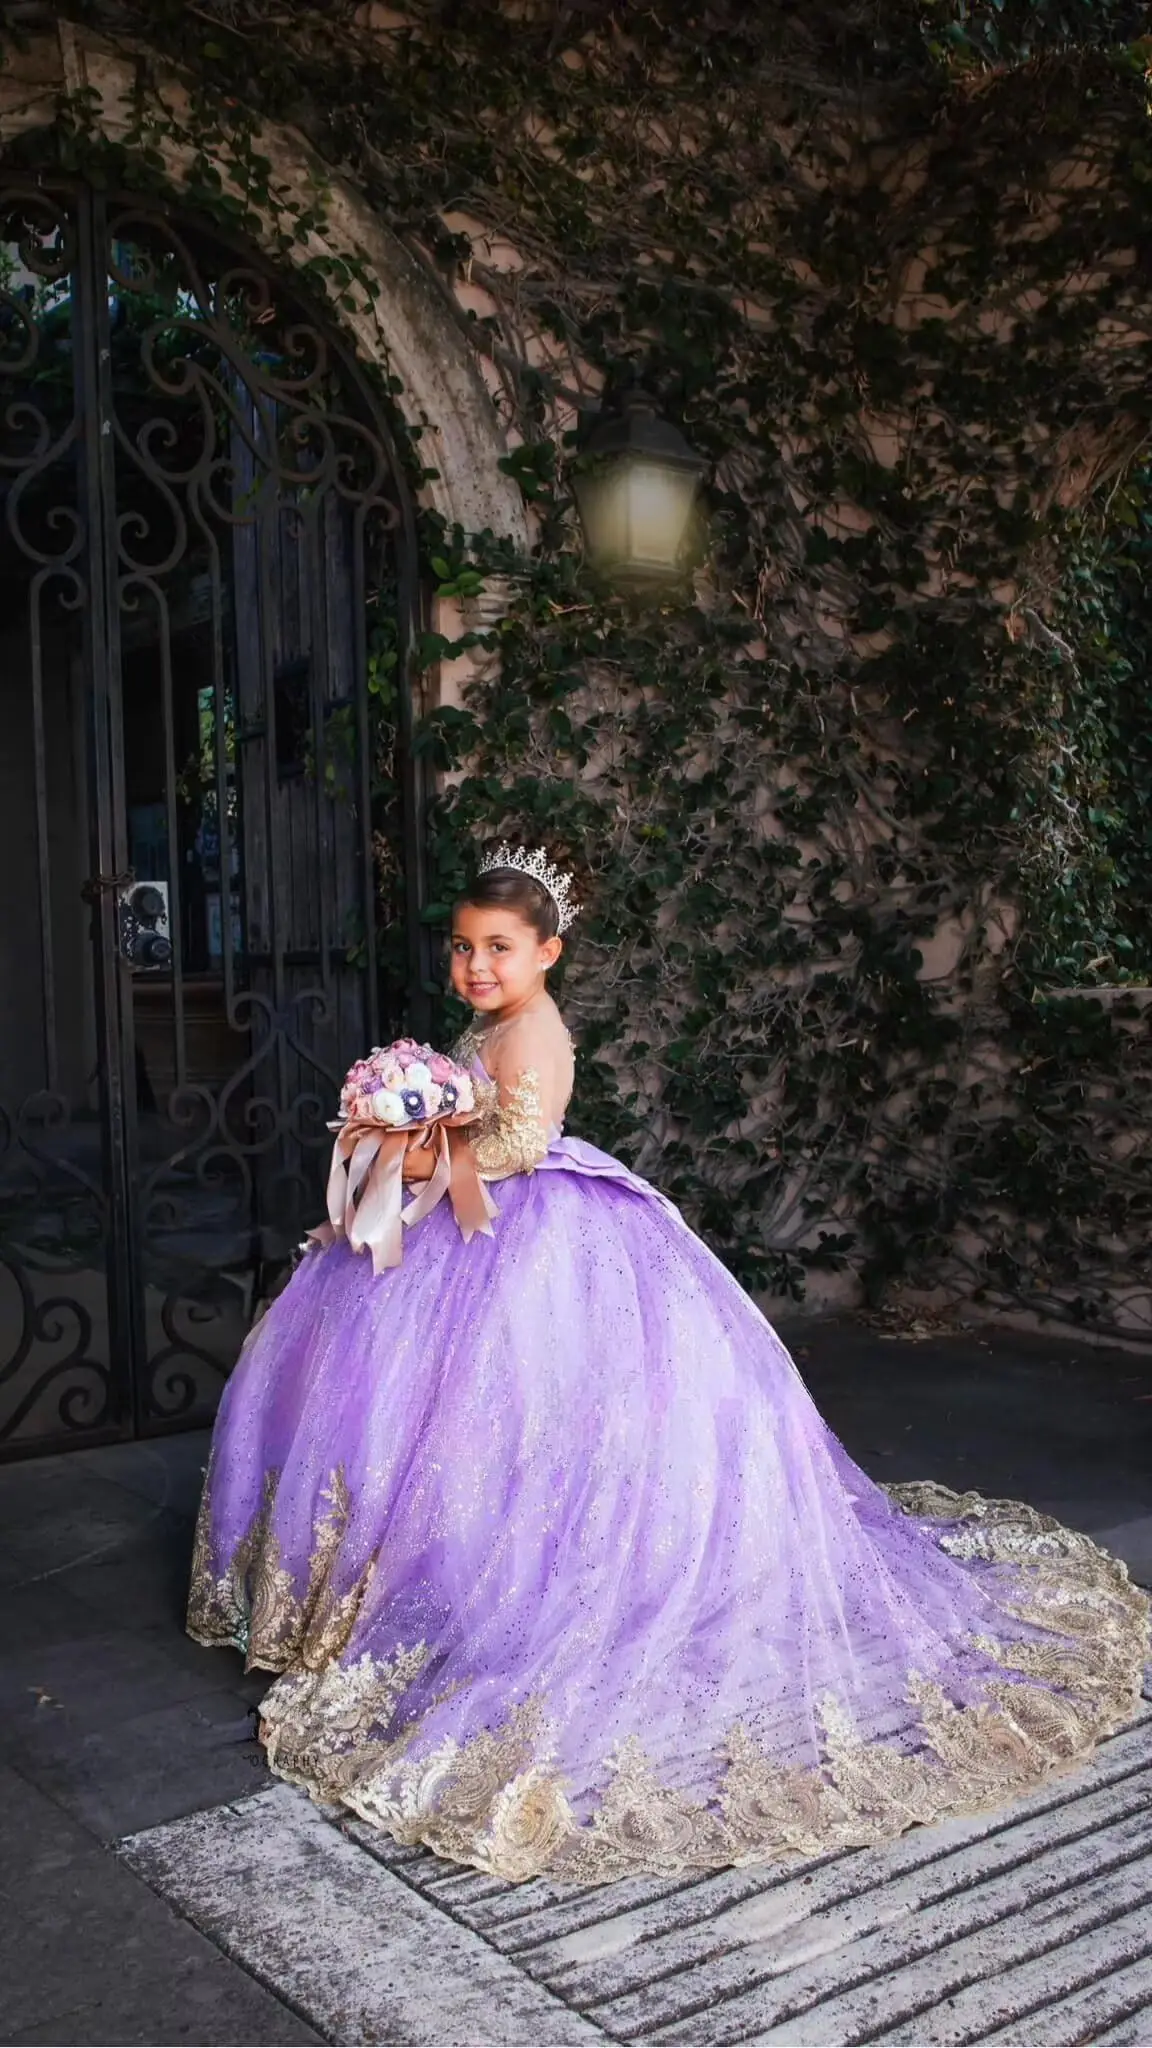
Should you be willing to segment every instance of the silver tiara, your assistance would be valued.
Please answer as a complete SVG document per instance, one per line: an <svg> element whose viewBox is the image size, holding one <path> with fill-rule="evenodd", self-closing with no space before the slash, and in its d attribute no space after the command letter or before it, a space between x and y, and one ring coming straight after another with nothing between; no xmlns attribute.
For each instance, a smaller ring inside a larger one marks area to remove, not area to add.
<svg viewBox="0 0 1152 2048"><path fill-rule="evenodd" d="M485 856L477 871L481 876L494 871L512 870L529 876L541 885L551 897L557 909L559 934L563 934L578 915L579 906L571 900L570 893L573 877L549 862L543 849L528 850L501 843Z"/></svg>

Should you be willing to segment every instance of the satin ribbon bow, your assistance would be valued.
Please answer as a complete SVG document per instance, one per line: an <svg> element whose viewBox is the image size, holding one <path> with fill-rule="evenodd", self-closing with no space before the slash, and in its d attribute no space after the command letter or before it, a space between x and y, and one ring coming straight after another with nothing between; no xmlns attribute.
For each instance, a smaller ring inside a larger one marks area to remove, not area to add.
<svg viewBox="0 0 1152 2048"><path fill-rule="evenodd" d="M375 1275L402 1262L403 1228L413 1226L429 1215L447 1192L465 1243L478 1232L492 1237L496 1206L479 1176L472 1148L463 1134L476 1116L439 1117L430 1123L396 1129L365 1118L328 1126L336 1133L327 1188L328 1221L310 1231L307 1237L325 1248L343 1237L354 1251L370 1250ZM433 1172L407 1207L403 1206L403 1163L408 1150L427 1139L436 1156Z"/></svg>

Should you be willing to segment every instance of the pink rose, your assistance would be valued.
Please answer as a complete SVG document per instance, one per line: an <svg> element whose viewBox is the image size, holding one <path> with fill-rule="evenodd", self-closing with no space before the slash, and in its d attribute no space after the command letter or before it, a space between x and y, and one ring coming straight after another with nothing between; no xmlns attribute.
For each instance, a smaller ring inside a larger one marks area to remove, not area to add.
<svg viewBox="0 0 1152 2048"><path fill-rule="evenodd" d="M453 1062L442 1054L433 1052L429 1055L427 1062L433 1082L441 1086L452 1078L454 1070Z"/></svg>

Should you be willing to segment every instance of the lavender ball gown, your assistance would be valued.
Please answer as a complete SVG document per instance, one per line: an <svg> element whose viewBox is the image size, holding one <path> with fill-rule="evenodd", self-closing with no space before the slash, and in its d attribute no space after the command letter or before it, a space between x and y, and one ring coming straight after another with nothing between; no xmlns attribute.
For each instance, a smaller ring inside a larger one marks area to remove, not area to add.
<svg viewBox="0 0 1152 2048"><path fill-rule="evenodd" d="M198 1533L188 1627L203 1644L231 1644L279 1676L264 1701L264 1734L272 1770L405 1841L516 1881L542 1873L587 1884L647 1871L670 1873L873 1843L922 1822L1001 1803L1075 1760L1133 1715L1148 1646L1149 1604L1117 1561L1035 1511L925 1484L880 1490L824 1427L788 1355L760 1312L665 1199L612 1158L546 1124L545 1096L567 1099L552 1037L530 1028L494 1067L500 1086L479 1151L495 1183L496 1235L463 1242L447 1202L407 1233L403 1264L379 1277L343 1244L310 1253L250 1339L221 1406Z"/></svg>

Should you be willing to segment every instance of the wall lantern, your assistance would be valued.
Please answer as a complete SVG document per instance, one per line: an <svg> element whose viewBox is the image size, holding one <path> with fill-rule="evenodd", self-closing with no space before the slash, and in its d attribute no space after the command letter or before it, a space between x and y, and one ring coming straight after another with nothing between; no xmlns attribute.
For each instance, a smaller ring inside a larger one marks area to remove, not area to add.
<svg viewBox="0 0 1152 2048"><path fill-rule="evenodd" d="M629 389L599 412L583 437L571 480L589 561L617 584L639 585L677 582L683 578L694 507L706 463L641 390Z"/></svg>

